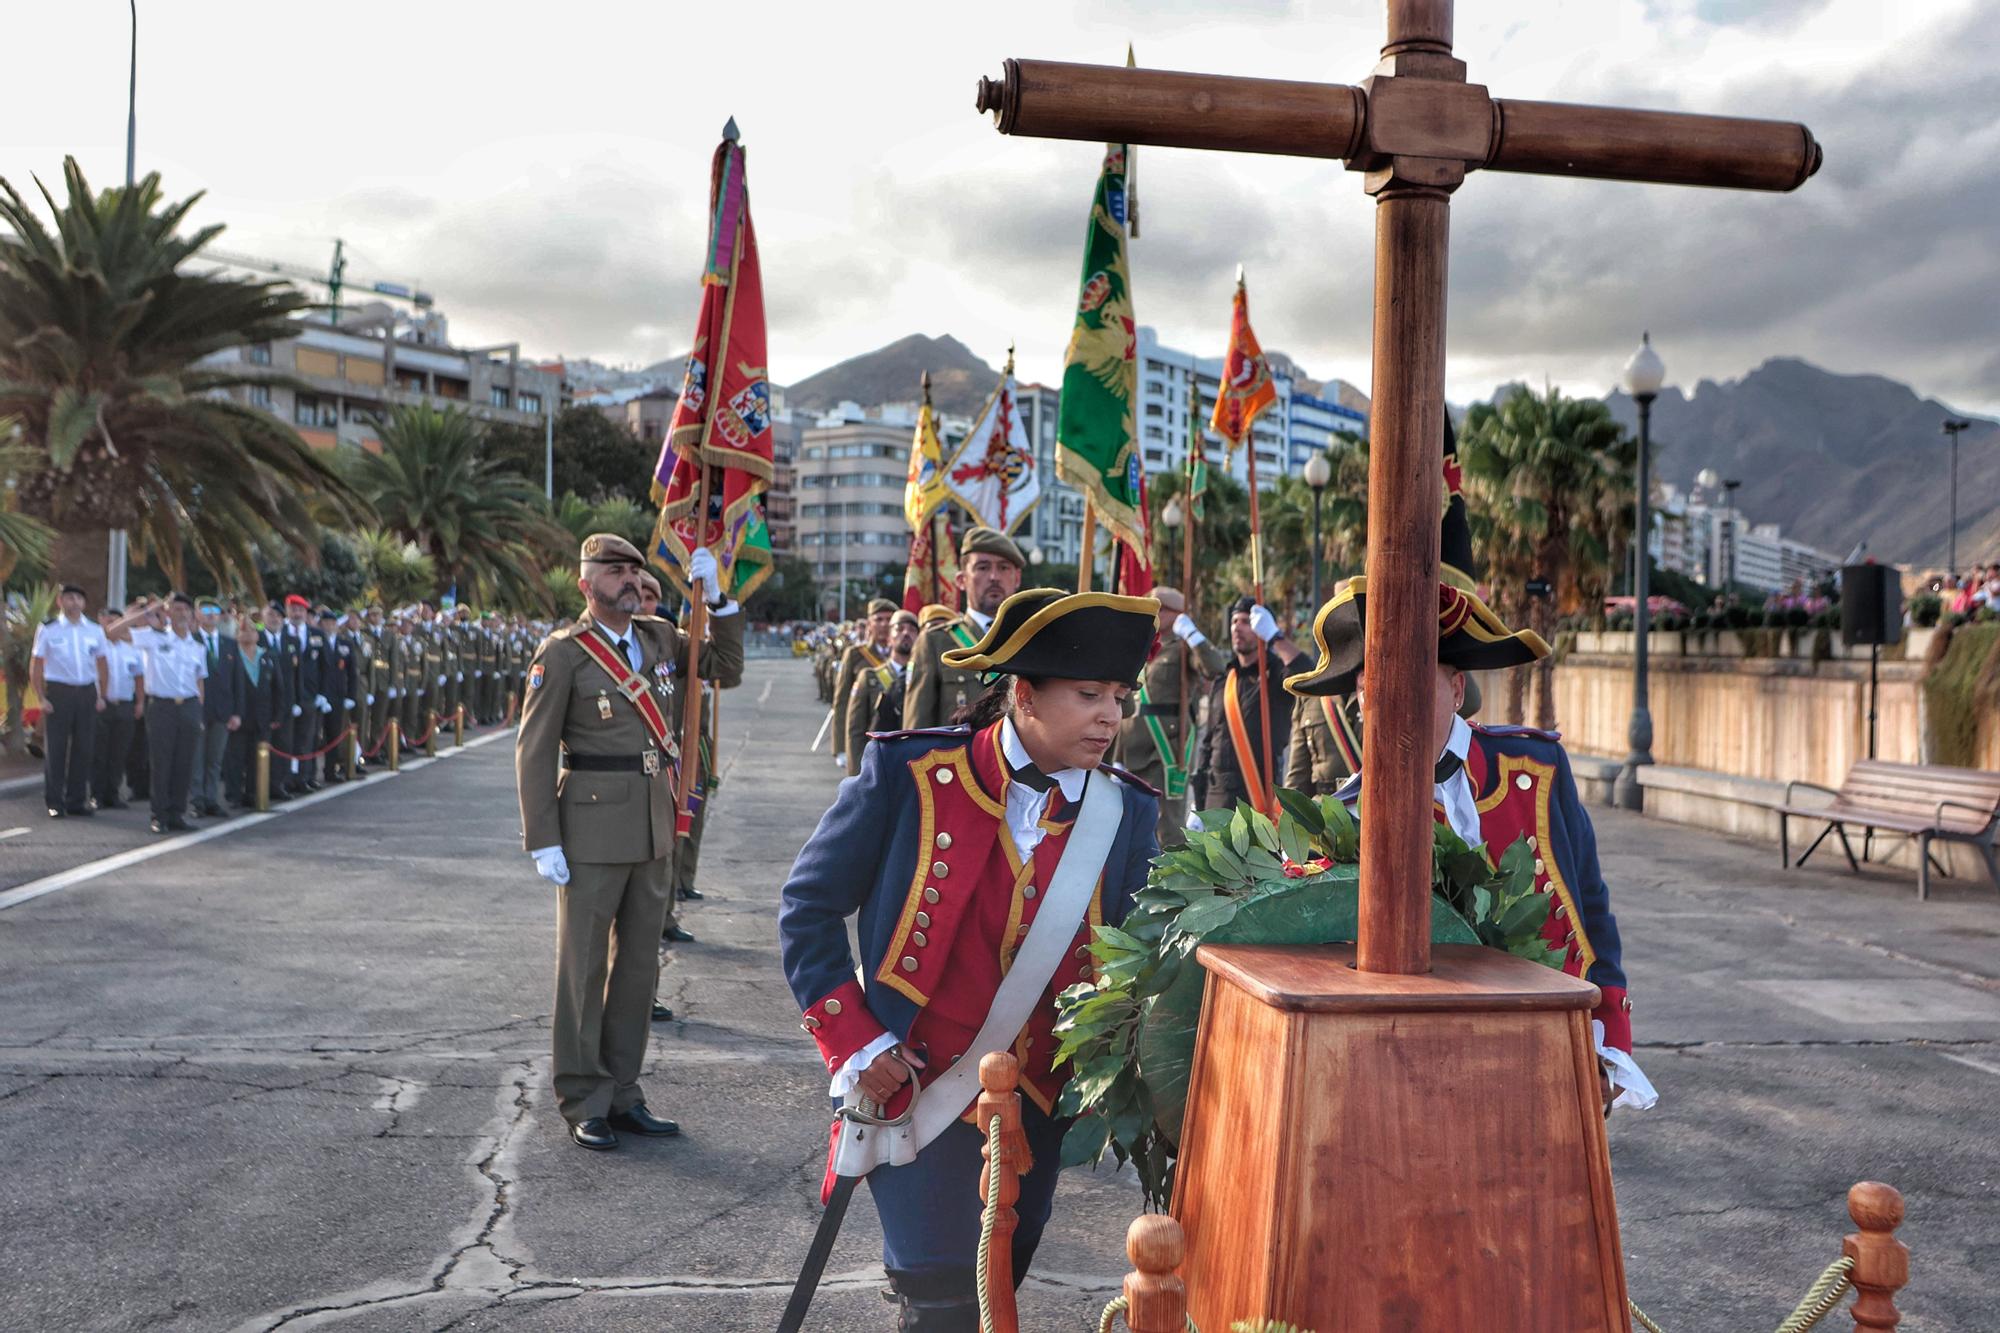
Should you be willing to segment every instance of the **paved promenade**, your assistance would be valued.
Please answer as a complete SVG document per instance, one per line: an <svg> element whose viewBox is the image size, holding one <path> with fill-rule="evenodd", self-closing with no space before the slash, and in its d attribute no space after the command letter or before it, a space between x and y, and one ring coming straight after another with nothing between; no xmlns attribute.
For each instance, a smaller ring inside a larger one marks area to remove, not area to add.
<svg viewBox="0 0 2000 1333"><path fill-rule="evenodd" d="M662 986L680 1021L657 1029L648 1101L683 1124L686 1137L589 1155L566 1142L546 1084L554 908L518 844L508 737L171 845L144 836L143 815L46 822L35 790L0 797L0 1329L770 1330L815 1222L825 1139L823 1078L777 969L777 885L837 783L830 760L805 753L821 716L803 663L759 660L721 710L725 778L701 866L708 899L685 917L700 942L677 952ZM1893 1182L1907 1195L1914 1278L1903 1304L1915 1331L1992 1328L1987 1282L2000 1267L2000 893L1948 880L1921 906L1907 874L1781 873L1774 851L1605 812L1598 825L1631 975L1641 1060L1664 1095L1656 1111L1614 1116L1612 1140L1633 1298L1672 1333L1771 1328L1840 1245L1845 1187L1863 1177ZM1124 1270L1122 1231L1138 1205L1131 1179L1073 1171L1022 1306L1027 1329L1088 1330ZM863 1332L888 1325L867 1191L859 1192L811 1326Z"/></svg>

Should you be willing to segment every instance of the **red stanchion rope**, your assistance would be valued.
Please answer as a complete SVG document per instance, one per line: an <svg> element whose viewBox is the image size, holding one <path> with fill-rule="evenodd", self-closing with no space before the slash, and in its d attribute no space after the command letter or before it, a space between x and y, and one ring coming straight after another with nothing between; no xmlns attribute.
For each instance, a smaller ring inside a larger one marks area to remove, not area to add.
<svg viewBox="0 0 2000 1333"><path fill-rule="evenodd" d="M283 751L274 745L270 748L272 755L288 760L303 762L321 758L339 745L353 732L353 727L348 725L326 745L319 749L306 754L296 755Z"/></svg>
<svg viewBox="0 0 2000 1333"><path fill-rule="evenodd" d="M435 732L438 722L443 719L436 715L432 715L429 727L421 735L413 739L406 738L403 742L403 748L412 750L420 748L427 743Z"/></svg>
<svg viewBox="0 0 2000 1333"><path fill-rule="evenodd" d="M382 752L387 739L390 723L385 724L376 741L370 748L360 752L361 757L365 759L372 759Z"/></svg>

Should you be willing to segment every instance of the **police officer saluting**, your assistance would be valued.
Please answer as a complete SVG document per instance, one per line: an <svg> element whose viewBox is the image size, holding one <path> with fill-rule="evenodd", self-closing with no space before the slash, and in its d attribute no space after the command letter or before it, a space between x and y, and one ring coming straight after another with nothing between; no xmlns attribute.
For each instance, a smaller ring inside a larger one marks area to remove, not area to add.
<svg viewBox="0 0 2000 1333"><path fill-rule="evenodd" d="M573 1141L586 1149L614 1149L617 1130L656 1137L678 1134L678 1125L648 1112L639 1083L658 971L657 945L670 894L669 870L676 829L671 767L678 750L676 724L661 707L674 662L686 662L688 640L668 621L637 620L643 555L624 538L600 532L582 542L578 586L588 602L583 616L544 639L529 669L515 760L525 846L540 873L559 887L556 996L552 1027L555 1094ZM687 569L712 608L712 637L699 662L703 678L742 671L743 631L737 605L722 599L716 562L707 550L696 550Z"/></svg>

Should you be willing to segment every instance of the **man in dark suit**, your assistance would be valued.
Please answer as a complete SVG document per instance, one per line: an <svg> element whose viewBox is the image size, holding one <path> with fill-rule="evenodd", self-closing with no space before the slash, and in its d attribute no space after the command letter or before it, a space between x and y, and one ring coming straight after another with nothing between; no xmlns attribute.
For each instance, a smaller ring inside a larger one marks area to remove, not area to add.
<svg viewBox="0 0 2000 1333"><path fill-rule="evenodd" d="M315 741L323 715L332 710L322 683L327 670L328 646L320 631L308 623L309 602L295 593L284 598L284 621L278 630L275 647L280 672L291 700L289 724L281 728L284 738L276 747L292 755L306 755L316 748ZM293 759L281 770L284 774L283 789L290 796L320 789L310 765Z"/></svg>
<svg viewBox="0 0 2000 1333"><path fill-rule="evenodd" d="M232 736L242 724L243 703L235 660L239 650L232 633L223 628L218 602L204 599L198 606L196 637L200 640L207 668L204 693L202 727L195 752L193 811L199 816L224 817L224 770Z"/></svg>
<svg viewBox="0 0 2000 1333"><path fill-rule="evenodd" d="M339 628L338 619L330 608L321 605L315 612L320 632L327 646L327 655L324 661L322 692L330 705L330 710L323 712L319 738L314 748L330 745L357 715L356 708L360 696L359 671L359 647L352 634ZM345 782L343 746L335 745L317 762L325 783Z"/></svg>

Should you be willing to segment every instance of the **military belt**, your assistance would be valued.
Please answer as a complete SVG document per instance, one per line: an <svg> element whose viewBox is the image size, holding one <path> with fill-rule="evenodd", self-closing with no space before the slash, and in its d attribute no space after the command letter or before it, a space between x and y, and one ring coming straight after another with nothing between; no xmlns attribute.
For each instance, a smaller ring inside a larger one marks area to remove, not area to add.
<svg viewBox="0 0 2000 1333"><path fill-rule="evenodd" d="M629 772L657 773L660 767L658 751L649 751L641 754L625 755L600 755L565 753L561 759L565 767L578 771Z"/></svg>

